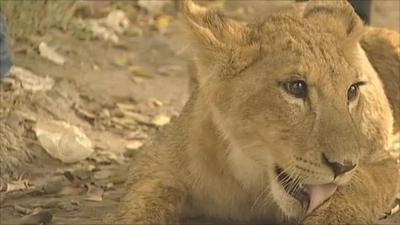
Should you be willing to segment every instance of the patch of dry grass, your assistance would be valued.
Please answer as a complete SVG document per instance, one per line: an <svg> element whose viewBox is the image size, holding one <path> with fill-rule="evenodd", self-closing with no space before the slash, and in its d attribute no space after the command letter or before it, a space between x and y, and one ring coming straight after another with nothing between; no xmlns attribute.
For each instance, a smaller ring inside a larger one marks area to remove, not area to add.
<svg viewBox="0 0 400 225"><path fill-rule="evenodd" d="M72 19L77 1L75 0L21 0L17 1L13 0L0 0L0 13L5 16L9 35L14 40L23 39L33 34L40 34L45 32L49 27L57 27L63 29L65 29Z"/></svg>

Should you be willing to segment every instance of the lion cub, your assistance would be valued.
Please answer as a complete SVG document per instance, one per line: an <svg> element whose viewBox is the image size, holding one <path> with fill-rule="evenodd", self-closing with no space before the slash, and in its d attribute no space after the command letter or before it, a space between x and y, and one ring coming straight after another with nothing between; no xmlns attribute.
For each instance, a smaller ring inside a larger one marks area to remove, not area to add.
<svg viewBox="0 0 400 225"><path fill-rule="evenodd" d="M178 120L161 134L153 145L138 155L130 173L127 194L123 197L120 208L109 223L122 224L179 224L194 218L201 218L216 223L238 223L247 224L264 223L281 224L290 218L302 224L370 224L375 222L381 213L388 209L393 201L399 178L395 162L387 157L386 150L391 137L393 120L392 113L381 82L362 48L358 43L363 34L362 22L346 1L310 2L301 16L278 14L268 17L261 23L252 25L238 22L225 17L218 12L198 6L191 1L185 1L184 12L193 34L194 46L198 51L196 61L198 69L196 88Z"/></svg>

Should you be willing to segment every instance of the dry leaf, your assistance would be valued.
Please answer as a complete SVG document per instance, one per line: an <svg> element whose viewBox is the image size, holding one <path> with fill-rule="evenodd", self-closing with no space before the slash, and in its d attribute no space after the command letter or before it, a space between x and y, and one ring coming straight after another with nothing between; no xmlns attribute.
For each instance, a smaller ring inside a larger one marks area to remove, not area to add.
<svg viewBox="0 0 400 225"><path fill-rule="evenodd" d="M148 71L143 68L144 67L137 66L133 66L129 68L130 71L132 75L136 77L147 78L151 78L152 76L152 74Z"/></svg>
<svg viewBox="0 0 400 225"><path fill-rule="evenodd" d="M121 110L135 110L137 109L136 105L128 103L122 103L118 102L117 104L116 102L116 106Z"/></svg>
<svg viewBox="0 0 400 225"><path fill-rule="evenodd" d="M118 154L118 156L116 153L108 151L97 151L95 157L94 155L91 159L100 164L110 164L113 162L120 164L121 164L125 161L124 160L123 156Z"/></svg>
<svg viewBox="0 0 400 225"><path fill-rule="evenodd" d="M143 142L141 141L131 141L129 142L125 145L125 148L128 150L136 150L143 146Z"/></svg>
<svg viewBox="0 0 400 225"><path fill-rule="evenodd" d="M182 72L182 67L177 65L164 65L166 66L161 66L161 67L157 69L157 71L160 75L167 76L174 75L178 74ZM181 52L186 50L184 47L181 51ZM178 52L175 54L183 54L179 52Z"/></svg>
<svg viewBox="0 0 400 225"><path fill-rule="evenodd" d="M128 128L133 125L136 125L137 123L135 119L133 118L126 117L120 118L114 118L116 117L112 118L112 122L113 122L124 127L128 127Z"/></svg>
<svg viewBox="0 0 400 225"><path fill-rule="evenodd" d="M169 123L170 123L171 118L170 117L163 114L160 114L153 118L152 123L157 126L163 126Z"/></svg>
<svg viewBox="0 0 400 225"><path fill-rule="evenodd" d="M92 121L96 118L96 114L93 113L88 111L85 109L79 106L75 106L74 108L75 108L77 114L85 119L90 120L88 121Z"/></svg>
<svg viewBox="0 0 400 225"><path fill-rule="evenodd" d="M152 123L150 118L146 116L139 113L134 112L126 110L121 109L121 111L124 115L126 117L131 118L140 123L148 125L151 125Z"/></svg>
<svg viewBox="0 0 400 225"><path fill-rule="evenodd" d="M158 107L162 107L163 106L163 102L155 98L154 98L150 100L150 103L153 105L151 106Z"/></svg>
<svg viewBox="0 0 400 225"><path fill-rule="evenodd" d="M143 139L148 139L149 137L146 133L137 130L137 131L130 132L125 135L124 138L128 140L138 139L142 140Z"/></svg>
<svg viewBox="0 0 400 225"><path fill-rule="evenodd" d="M122 67L127 65L128 63L128 58L124 55L122 56L120 56L114 59L114 64L118 66L121 66Z"/></svg>
<svg viewBox="0 0 400 225"><path fill-rule="evenodd" d="M157 18L157 26L159 30L165 29L165 28L169 26L172 21L172 17L167 15L162 15L158 17Z"/></svg>

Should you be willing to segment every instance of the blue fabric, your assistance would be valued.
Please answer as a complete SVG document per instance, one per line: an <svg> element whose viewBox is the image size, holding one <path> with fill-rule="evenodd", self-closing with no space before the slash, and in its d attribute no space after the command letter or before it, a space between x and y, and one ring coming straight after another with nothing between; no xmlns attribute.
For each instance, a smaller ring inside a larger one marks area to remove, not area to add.
<svg viewBox="0 0 400 225"><path fill-rule="evenodd" d="M5 20L3 16L1 14L0 17L0 78L6 74L7 74L11 67L12 67L12 63L11 54L7 41L7 37Z"/></svg>

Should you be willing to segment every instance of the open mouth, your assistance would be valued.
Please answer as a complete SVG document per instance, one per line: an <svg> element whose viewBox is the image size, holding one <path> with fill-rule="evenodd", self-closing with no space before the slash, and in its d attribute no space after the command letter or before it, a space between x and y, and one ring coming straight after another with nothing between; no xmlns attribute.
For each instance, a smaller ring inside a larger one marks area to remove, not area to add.
<svg viewBox="0 0 400 225"><path fill-rule="evenodd" d="M291 177L286 173L284 171L280 166L275 166L275 171L278 181L286 192L295 199L299 201L305 211L305 214L308 215L312 212L327 200L335 193L338 187L337 184L331 183L322 184L316 185L310 185L302 184L299 179Z"/></svg>
<svg viewBox="0 0 400 225"><path fill-rule="evenodd" d="M307 209L310 202L310 192L306 185L304 185L297 179L291 177L286 173L284 171L281 167L276 166L275 168L275 172L277 176L278 181L282 186L285 191L291 196L297 200L301 203L304 209Z"/></svg>

